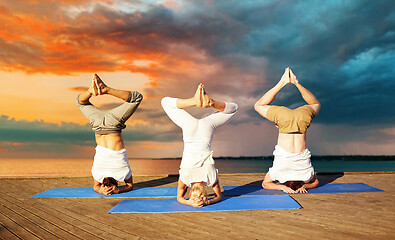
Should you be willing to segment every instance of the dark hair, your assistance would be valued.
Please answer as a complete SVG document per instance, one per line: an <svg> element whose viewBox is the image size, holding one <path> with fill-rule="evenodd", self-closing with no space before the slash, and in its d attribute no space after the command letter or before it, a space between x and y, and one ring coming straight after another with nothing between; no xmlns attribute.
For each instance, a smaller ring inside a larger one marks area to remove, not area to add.
<svg viewBox="0 0 395 240"><path fill-rule="evenodd" d="M296 191L296 190L300 188L304 183L303 181L287 181L283 184L285 185Z"/></svg>
<svg viewBox="0 0 395 240"><path fill-rule="evenodd" d="M110 187L113 185L116 185L114 186L118 187L118 183L114 178L110 177L106 177L103 179L103 183L101 183L105 186Z"/></svg>

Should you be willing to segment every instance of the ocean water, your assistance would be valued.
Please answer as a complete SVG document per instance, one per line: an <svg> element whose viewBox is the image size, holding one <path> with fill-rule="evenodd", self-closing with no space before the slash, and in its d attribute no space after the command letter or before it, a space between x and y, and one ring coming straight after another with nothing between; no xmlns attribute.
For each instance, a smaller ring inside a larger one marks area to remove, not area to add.
<svg viewBox="0 0 395 240"><path fill-rule="evenodd" d="M395 171L395 161L387 160L312 160L312 164L316 172L370 172L391 171ZM257 160L249 159L238 160L230 159L219 159L215 161L216 163L216 167L220 173L266 173L272 165L272 160L268 160L256 159Z"/></svg>
<svg viewBox="0 0 395 240"><path fill-rule="evenodd" d="M4 159L0 158L0 177L3 176L91 176L91 170L93 159ZM312 156L312 164L316 172L370 172L395 171L395 156L321 156L323 157ZM214 158L216 167L220 174L233 173L266 173L272 165L273 157L248 157L234 158L220 157ZM129 159L130 164L134 175L178 174L179 169L180 159Z"/></svg>
<svg viewBox="0 0 395 240"><path fill-rule="evenodd" d="M372 172L395 171L395 156L312 156L312 164L316 172ZM219 173L266 173L272 165L273 157L269 156L270 157L248 157L234 158L220 157L214 158L216 167L219 171ZM178 172L180 161L179 159L155 159L137 160L131 159L131 164L133 171L145 174L177 174Z"/></svg>

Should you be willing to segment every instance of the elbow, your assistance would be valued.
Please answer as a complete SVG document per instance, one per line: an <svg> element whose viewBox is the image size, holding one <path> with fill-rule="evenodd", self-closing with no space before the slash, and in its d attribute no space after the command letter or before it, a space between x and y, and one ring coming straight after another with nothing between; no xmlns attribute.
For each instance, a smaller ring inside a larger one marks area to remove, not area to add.
<svg viewBox="0 0 395 240"><path fill-rule="evenodd" d="M126 185L125 190L126 192L129 191L133 190L133 185Z"/></svg>
<svg viewBox="0 0 395 240"><path fill-rule="evenodd" d="M267 184L264 182L262 182L262 187L265 189L267 189Z"/></svg>
<svg viewBox="0 0 395 240"><path fill-rule="evenodd" d="M273 190L276 189L272 187L277 186L273 183L275 182L267 182L263 181L262 183L262 187L265 189L269 189Z"/></svg>
<svg viewBox="0 0 395 240"><path fill-rule="evenodd" d="M219 194L217 198L219 202L220 200L221 202L222 196L222 194Z"/></svg>
<svg viewBox="0 0 395 240"><path fill-rule="evenodd" d="M313 188L314 188L318 187L319 183L319 181L317 178L313 184Z"/></svg>

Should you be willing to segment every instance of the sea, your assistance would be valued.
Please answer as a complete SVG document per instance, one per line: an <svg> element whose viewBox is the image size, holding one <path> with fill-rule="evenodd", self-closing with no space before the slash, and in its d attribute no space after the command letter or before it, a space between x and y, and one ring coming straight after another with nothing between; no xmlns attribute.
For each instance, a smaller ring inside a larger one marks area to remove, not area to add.
<svg viewBox="0 0 395 240"><path fill-rule="evenodd" d="M395 171L395 156L312 156L312 164L316 172L326 173L337 172L378 172ZM215 158L215 165L219 172L220 173L266 173L273 163L273 156L259 156L257 157L219 157ZM156 172L159 167L161 166L174 172L174 169L178 170L180 159L167 159L155 160L151 159L153 164L148 164L144 166L147 172Z"/></svg>
<svg viewBox="0 0 395 240"><path fill-rule="evenodd" d="M90 176L93 159L1 159L0 157L0 177L3 176ZM360 172L389 172L395 171L395 156L312 156L312 164L316 172L321 173ZM249 173L266 173L272 165L273 160L273 156L259 156L255 157L214 157L215 161L215 165L220 174ZM180 162L180 158L173 158L169 159L128 159L134 175L151 175L178 174Z"/></svg>
<svg viewBox="0 0 395 240"><path fill-rule="evenodd" d="M316 172L324 173L335 172L376 172L395 171L395 156L313 156L311 160L313 166ZM240 173L267 172L272 165L273 157L264 157L250 158L240 160L236 159L222 158L216 160L216 167L225 173Z"/></svg>

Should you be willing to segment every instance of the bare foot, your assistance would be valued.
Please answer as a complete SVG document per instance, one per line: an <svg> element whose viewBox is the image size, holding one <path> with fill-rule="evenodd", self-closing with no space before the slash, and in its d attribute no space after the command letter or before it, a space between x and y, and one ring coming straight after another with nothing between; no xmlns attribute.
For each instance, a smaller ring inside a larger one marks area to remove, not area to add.
<svg viewBox="0 0 395 240"><path fill-rule="evenodd" d="M209 108L213 106L214 104L214 100L211 99L206 92L204 88L204 85L202 85L202 96L203 102L202 106L205 108Z"/></svg>
<svg viewBox="0 0 395 240"><path fill-rule="evenodd" d="M292 84L296 84L299 83L298 79L296 77L292 71L293 70L289 69L290 75L290 81Z"/></svg>
<svg viewBox="0 0 395 240"><path fill-rule="evenodd" d="M92 95L92 96L96 96L98 95L98 91L96 85L95 74L92 79L91 85L90 86L88 90Z"/></svg>
<svg viewBox="0 0 395 240"><path fill-rule="evenodd" d="M194 96L196 107L201 107L202 105L202 101L201 97L202 87L203 86L201 82L198 86L198 87Z"/></svg>
<svg viewBox="0 0 395 240"><path fill-rule="evenodd" d="M281 83L282 81L283 85L285 85L291 82L290 75L290 69L287 67L284 72L284 73L281 78L280 81Z"/></svg>
<svg viewBox="0 0 395 240"><path fill-rule="evenodd" d="M98 95L105 94L106 94L108 89L107 85L103 82L97 74L94 74L95 83L97 91L98 91Z"/></svg>

